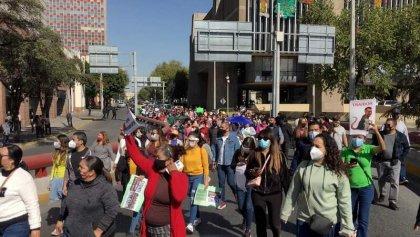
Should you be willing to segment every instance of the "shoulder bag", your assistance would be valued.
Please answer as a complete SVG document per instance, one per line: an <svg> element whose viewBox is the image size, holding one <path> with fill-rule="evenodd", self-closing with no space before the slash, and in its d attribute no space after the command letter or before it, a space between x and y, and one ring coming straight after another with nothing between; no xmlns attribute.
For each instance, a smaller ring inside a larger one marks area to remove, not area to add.
<svg viewBox="0 0 420 237"><path fill-rule="evenodd" d="M261 184L261 175L259 175L259 176L249 181L248 181L247 185L251 187L259 187ZM262 168L262 170L263 172L270 158L270 155L269 155L266 160Z"/></svg>
<svg viewBox="0 0 420 237"><path fill-rule="evenodd" d="M333 227L333 222L327 218L321 215L314 213L312 213L310 209L308 200L309 198L309 194L305 191L305 187L303 182L303 178L305 177L307 166L305 168L304 174L301 181L302 183L302 187L305 199L306 204L310 217L309 223L310 227L311 230L321 235L325 235L328 234ZM308 190L309 192L310 190L310 183L309 181ZM309 162L309 160L307 164L308 166Z"/></svg>

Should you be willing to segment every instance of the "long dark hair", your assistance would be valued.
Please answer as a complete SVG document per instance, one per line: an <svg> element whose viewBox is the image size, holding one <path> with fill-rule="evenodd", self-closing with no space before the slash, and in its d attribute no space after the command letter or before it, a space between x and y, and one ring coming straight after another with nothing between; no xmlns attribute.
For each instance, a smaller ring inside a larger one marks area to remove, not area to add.
<svg viewBox="0 0 420 237"><path fill-rule="evenodd" d="M6 146L7 149L9 154L8 157L14 161L14 165L17 169L19 167L24 169L27 170L29 170L28 169L25 163L22 159L23 153L22 149L19 146L12 144Z"/></svg>
<svg viewBox="0 0 420 237"><path fill-rule="evenodd" d="M88 156L84 159L86 163L89 170L90 171L94 170L97 176L102 175L106 178L107 181L111 183L112 181L112 177L109 172L108 172L104 169L104 165L103 163L98 157L94 156Z"/></svg>
<svg viewBox="0 0 420 237"><path fill-rule="evenodd" d="M314 138L321 138L323 141L326 151L325 160L325 165L331 170L339 176L348 174L348 169L338 154L339 154L337 145L334 139L327 133L322 133L318 135Z"/></svg>

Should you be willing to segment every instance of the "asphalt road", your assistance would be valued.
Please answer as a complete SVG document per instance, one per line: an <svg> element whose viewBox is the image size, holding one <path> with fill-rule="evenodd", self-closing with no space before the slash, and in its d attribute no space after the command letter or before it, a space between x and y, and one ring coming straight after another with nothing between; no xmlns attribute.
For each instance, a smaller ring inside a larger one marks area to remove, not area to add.
<svg viewBox="0 0 420 237"><path fill-rule="evenodd" d="M378 205L372 205L370 217L369 232L371 237L403 237L420 236L420 230L416 234L412 229L419 204L420 182L412 180L408 186L402 186L400 189L399 211L395 211L391 210L386 207L387 202L383 202L384 206ZM197 227L195 232L192 236L218 236L222 237L235 236L243 236L239 226L242 222L242 218L238 211L232 194L229 189L227 193L228 200L226 209L218 210L214 208L201 208L201 213L202 223ZM116 141L118 134L120 125L123 121L125 110L119 110L118 115L119 120L93 121L83 128L88 137L88 144L92 143L98 132L104 130L108 132L112 141ZM50 236L58 211L58 203L50 203L46 202L41 204L42 220L42 236ZM117 223L118 229L115 237L124 237L129 227L131 212L122 209L117 219ZM35 154L49 152L52 150L51 144L47 144L26 149L24 154ZM289 223L284 226L282 236L287 237L294 236L295 230L295 216L292 216ZM185 217L188 217L188 201L184 201L184 208ZM215 173L212 173L212 185L217 185L217 178ZM251 227L253 231L252 236L256 236L255 231L256 229L255 224ZM268 231L270 237L272 232Z"/></svg>

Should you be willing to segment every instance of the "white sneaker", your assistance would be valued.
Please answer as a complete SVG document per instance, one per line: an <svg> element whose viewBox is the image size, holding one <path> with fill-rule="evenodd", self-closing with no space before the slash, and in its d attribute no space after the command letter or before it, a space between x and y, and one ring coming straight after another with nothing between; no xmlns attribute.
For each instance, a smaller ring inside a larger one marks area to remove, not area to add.
<svg viewBox="0 0 420 237"><path fill-rule="evenodd" d="M200 224L201 222L201 218L198 218L194 221L193 226L196 226Z"/></svg>
<svg viewBox="0 0 420 237"><path fill-rule="evenodd" d="M192 223L189 223L186 228L187 232L190 234L192 234L194 232L194 228Z"/></svg>

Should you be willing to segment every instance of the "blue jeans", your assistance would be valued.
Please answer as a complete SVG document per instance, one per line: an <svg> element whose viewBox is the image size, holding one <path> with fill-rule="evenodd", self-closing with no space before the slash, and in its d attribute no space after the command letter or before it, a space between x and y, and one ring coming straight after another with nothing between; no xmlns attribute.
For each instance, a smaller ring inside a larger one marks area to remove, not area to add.
<svg viewBox="0 0 420 237"><path fill-rule="evenodd" d="M309 223L303 221L298 219L296 225L297 228L296 237L339 237L340 223L334 224L329 233L325 235L321 235L311 230L310 227Z"/></svg>
<svg viewBox="0 0 420 237"><path fill-rule="evenodd" d="M230 165L218 165L217 168L217 172L219 184L219 186L221 190L221 201L225 202L225 186L226 176L227 178L227 182L231 189L234 195L236 196L236 191L235 176L234 171L231 167Z"/></svg>
<svg viewBox="0 0 420 237"><path fill-rule="evenodd" d="M250 230L252 224L254 212L253 210L252 195L251 196L252 189L248 187L247 186L246 191L245 191L241 189L237 188L238 206L239 209L245 221L245 226L247 230Z"/></svg>
<svg viewBox="0 0 420 237"><path fill-rule="evenodd" d="M406 180L406 176L407 177L405 164L402 162L401 162L400 177L400 181L402 181Z"/></svg>
<svg viewBox="0 0 420 237"><path fill-rule="evenodd" d="M200 217L199 207L198 206L193 204L195 193L199 184L203 184L204 182L204 176L202 175L197 175L195 176L188 176L189 185L188 192L188 197L189 195L191 201L190 208L190 215L188 224L189 223L194 224L194 221Z"/></svg>
<svg viewBox="0 0 420 237"><path fill-rule="evenodd" d="M352 204L353 216L353 220L358 237L368 237L368 226L370 207L374 197L374 188L372 184L368 186L363 188L352 188L351 191Z"/></svg>
<svg viewBox="0 0 420 237"><path fill-rule="evenodd" d="M5 237L28 237L30 234L30 229L28 221L22 221L24 222L20 222L10 225L4 229L0 229L0 236Z"/></svg>
<svg viewBox="0 0 420 237"><path fill-rule="evenodd" d="M142 218L142 210L141 208L139 212L133 212L133 216L131 222L129 230L129 233L135 233L136 228L139 224L140 225Z"/></svg>

